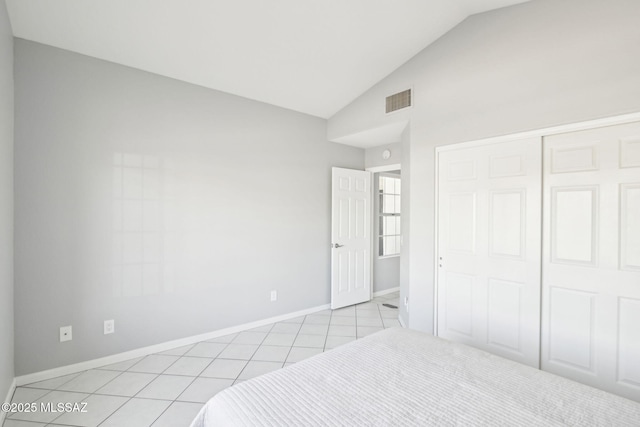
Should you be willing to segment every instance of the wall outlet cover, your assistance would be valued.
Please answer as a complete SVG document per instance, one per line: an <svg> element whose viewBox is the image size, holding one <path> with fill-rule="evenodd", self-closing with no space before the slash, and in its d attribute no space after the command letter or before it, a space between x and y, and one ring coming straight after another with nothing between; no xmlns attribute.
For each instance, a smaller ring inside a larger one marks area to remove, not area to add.
<svg viewBox="0 0 640 427"><path fill-rule="evenodd" d="M277 301L277 292L276 290L272 290L271 293L271 302L273 302Z"/></svg>
<svg viewBox="0 0 640 427"><path fill-rule="evenodd" d="M104 333L105 335L109 334L113 334L115 331L115 321L113 320L105 320L104 323Z"/></svg>
<svg viewBox="0 0 640 427"><path fill-rule="evenodd" d="M60 342L64 342L73 340L72 339L72 326L65 326L60 328Z"/></svg>

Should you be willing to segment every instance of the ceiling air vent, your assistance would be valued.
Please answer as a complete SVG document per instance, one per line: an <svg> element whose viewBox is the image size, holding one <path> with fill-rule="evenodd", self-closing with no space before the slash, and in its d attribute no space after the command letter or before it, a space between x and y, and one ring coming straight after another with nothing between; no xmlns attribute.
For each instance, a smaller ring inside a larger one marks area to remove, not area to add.
<svg viewBox="0 0 640 427"><path fill-rule="evenodd" d="M411 88L406 90L386 97L386 107L385 111L387 114L404 108L410 107L412 104L412 99Z"/></svg>

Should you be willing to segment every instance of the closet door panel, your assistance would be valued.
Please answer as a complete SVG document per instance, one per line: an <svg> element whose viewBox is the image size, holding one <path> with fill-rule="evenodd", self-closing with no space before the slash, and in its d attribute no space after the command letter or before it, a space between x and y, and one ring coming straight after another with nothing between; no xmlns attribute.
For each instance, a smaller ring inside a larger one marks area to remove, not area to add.
<svg viewBox="0 0 640 427"><path fill-rule="evenodd" d="M541 138L528 139L439 152L438 247L439 265L437 290L437 332L439 336L468 344L535 367L539 367L541 188Z"/></svg>
<svg viewBox="0 0 640 427"><path fill-rule="evenodd" d="M522 346L523 334L520 325L520 320L523 316L524 306L523 293L524 283L510 282L493 279L489 279L488 299L489 303L488 312L488 344L492 346L504 349L521 354L523 350Z"/></svg>
<svg viewBox="0 0 640 427"><path fill-rule="evenodd" d="M542 276L543 284L541 357L543 369L640 401L640 238L640 123L626 124L544 137L543 243Z"/></svg>
<svg viewBox="0 0 640 427"><path fill-rule="evenodd" d="M550 288L549 307L550 328L549 333L549 359L552 363L562 366L567 366L591 375L595 374L595 329L595 293L585 292L557 287Z"/></svg>
<svg viewBox="0 0 640 427"><path fill-rule="evenodd" d="M597 245L598 227L597 214L598 186L569 187L556 187L551 189L551 242L552 262L557 263L579 264L597 266Z"/></svg>

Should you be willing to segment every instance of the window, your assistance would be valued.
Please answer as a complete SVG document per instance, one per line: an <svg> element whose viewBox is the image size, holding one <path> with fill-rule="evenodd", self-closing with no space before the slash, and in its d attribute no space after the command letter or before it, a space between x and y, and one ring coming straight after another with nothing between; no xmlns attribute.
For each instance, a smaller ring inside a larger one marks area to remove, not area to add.
<svg viewBox="0 0 640 427"><path fill-rule="evenodd" d="M379 247L378 252L380 257L391 256L395 256L400 254L401 228L401 220L400 216L401 208L401 178L385 175L380 175L379 178L379 234Z"/></svg>

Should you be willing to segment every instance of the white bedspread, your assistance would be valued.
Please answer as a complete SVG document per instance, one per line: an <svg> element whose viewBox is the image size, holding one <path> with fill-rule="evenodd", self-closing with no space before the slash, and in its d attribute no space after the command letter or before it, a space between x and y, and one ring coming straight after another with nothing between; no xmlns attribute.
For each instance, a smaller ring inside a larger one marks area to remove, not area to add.
<svg viewBox="0 0 640 427"><path fill-rule="evenodd" d="M194 420L192 427L245 426L423 426L434 425L547 426L562 425L585 426L640 426L640 404L566 379L507 360L473 348L406 329L395 328L383 331L288 367L228 388L211 399Z"/></svg>

